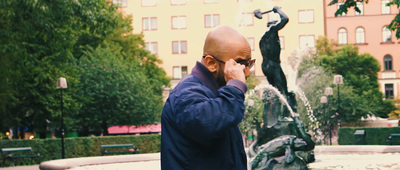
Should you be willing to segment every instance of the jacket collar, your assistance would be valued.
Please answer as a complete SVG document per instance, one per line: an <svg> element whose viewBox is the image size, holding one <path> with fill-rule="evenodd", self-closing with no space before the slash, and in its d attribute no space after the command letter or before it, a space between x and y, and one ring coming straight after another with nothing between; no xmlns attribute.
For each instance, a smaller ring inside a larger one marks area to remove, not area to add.
<svg viewBox="0 0 400 170"><path fill-rule="evenodd" d="M194 68L192 70L192 74L196 76L210 89L215 93L216 93L219 88L218 84L217 84L216 80L213 76L211 72L201 63L200 62L196 62L196 64Z"/></svg>

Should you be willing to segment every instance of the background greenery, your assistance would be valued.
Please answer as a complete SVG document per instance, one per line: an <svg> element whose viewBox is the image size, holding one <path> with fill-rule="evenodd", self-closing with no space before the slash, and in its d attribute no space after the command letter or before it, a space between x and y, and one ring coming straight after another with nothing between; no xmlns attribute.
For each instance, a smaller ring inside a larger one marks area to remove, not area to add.
<svg viewBox="0 0 400 170"><path fill-rule="evenodd" d="M60 127L60 91L56 89L56 80L60 77L66 77L68 88L63 90L64 110L64 119L66 130L79 131L82 136L93 134L107 134L107 126L118 125L134 125L154 123L159 122L162 106L162 86L168 86L169 81L164 70L157 66L162 63L157 57L146 50L142 34L132 34L132 17L122 15L112 1L98 0L76 0L72 1L58 0L51 1L47 0L0 0L0 118L0 131L5 132L20 127L21 136L25 130L38 132L42 134Z"/></svg>
<svg viewBox="0 0 400 170"><path fill-rule="evenodd" d="M390 135L391 134L393 133L400 134L400 127L386 127L388 128L383 127L373 128L364 127L362 128L340 128L338 134L338 143L341 145L353 145L356 143L354 134L356 130L365 130L365 145L386 145L386 141Z"/></svg>
<svg viewBox="0 0 400 170"><path fill-rule="evenodd" d="M139 149L140 153L153 153L160 152L160 143L161 135L157 134L151 135L136 135L114 136L92 137L65 138L65 158L76 158L80 157L101 156L100 145L111 144L133 144ZM61 139L59 138L57 139L47 139L25 140L0 140L0 145L2 148L23 147L32 147L33 150L40 153L42 160L42 162L50 160L61 159ZM17 160L19 161L16 163L23 164L30 164L30 159ZM5 166L10 166L9 160ZM34 163L39 163L36 159Z"/></svg>

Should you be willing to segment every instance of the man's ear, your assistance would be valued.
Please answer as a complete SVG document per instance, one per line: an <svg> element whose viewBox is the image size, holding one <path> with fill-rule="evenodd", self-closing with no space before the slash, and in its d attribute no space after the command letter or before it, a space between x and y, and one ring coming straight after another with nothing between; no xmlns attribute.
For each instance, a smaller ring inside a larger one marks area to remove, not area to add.
<svg viewBox="0 0 400 170"><path fill-rule="evenodd" d="M217 71L219 66L217 62L212 56L208 55L204 58L205 63L205 67L212 73L216 72Z"/></svg>

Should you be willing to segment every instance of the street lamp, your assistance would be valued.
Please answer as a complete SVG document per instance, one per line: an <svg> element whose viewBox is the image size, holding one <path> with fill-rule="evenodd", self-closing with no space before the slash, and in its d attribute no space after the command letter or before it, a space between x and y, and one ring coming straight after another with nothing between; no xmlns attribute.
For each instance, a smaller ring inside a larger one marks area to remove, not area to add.
<svg viewBox="0 0 400 170"><path fill-rule="evenodd" d="M331 120L330 113L330 103L329 103L330 101L329 96L333 95L333 89L330 87L326 87L325 90L325 95L327 95L328 99L328 114L329 116L328 121L329 131L330 145L332 145L332 124L330 118Z"/></svg>
<svg viewBox="0 0 400 170"><path fill-rule="evenodd" d="M325 96L321 96L320 101L322 103L327 103L328 101L327 97Z"/></svg>
<svg viewBox="0 0 400 170"><path fill-rule="evenodd" d="M334 77L334 81L333 83L337 85L338 93L338 106L336 114L338 115L338 128L340 128L341 124L340 115L339 110L340 112L340 90L339 85L342 84L343 84L343 80L342 75L335 75Z"/></svg>
<svg viewBox="0 0 400 170"><path fill-rule="evenodd" d="M326 112L324 105L326 102L327 104L328 100L326 96L321 96L320 99L320 103L322 103L323 105L323 114L327 113Z"/></svg>
<svg viewBox="0 0 400 170"><path fill-rule="evenodd" d="M61 139L62 151L62 159L66 158L65 157L65 152L64 148L65 142L64 127L63 114L63 99L62 90L67 88L67 83L65 78L63 77L61 77L57 79L57 83L56 88L59 89L60 89L61 95L60 100L61 98L61 133L62 141Z"/></svg>

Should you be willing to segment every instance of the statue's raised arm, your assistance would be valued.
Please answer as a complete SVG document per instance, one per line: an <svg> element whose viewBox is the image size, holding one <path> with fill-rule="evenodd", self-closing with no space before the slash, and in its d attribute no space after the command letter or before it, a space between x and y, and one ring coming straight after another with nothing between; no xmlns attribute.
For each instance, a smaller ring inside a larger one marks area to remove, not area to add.
<svg viewBox="0 0 400 170"><path fill-rule="evenodd" d="M288 16L284 13L280 7L276 6L273 8L273 12L278 13L280 17L281 21L278 23L273 24L271 25L271 29L276 29L277 31L282 29L289 21L289 20Z"/></svg>

